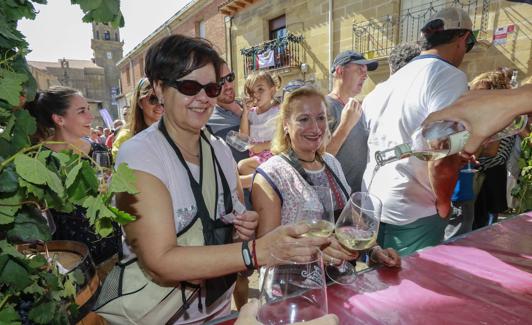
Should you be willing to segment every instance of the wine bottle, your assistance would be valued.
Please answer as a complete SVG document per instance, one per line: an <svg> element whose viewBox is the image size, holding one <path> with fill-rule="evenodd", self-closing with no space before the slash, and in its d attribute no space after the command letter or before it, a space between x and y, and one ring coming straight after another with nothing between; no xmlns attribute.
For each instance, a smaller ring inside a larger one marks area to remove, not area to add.
<svg viewBox="0 0 532 325"><path fill-rule="evenodd" d="M404 143L382 151L377 151L375 154L376 163L380 166L405 158L413 156L423 161L436 160L457 153L462 150L470 135L470 134L461 123L449 121L437 121L415 131L413 137L414 141L410 143ZM486 142L496 141L506 137L514 135L521 131L527 124L528 120L527 115L519 115L511 124L501 131L489 138Z"/></svg>

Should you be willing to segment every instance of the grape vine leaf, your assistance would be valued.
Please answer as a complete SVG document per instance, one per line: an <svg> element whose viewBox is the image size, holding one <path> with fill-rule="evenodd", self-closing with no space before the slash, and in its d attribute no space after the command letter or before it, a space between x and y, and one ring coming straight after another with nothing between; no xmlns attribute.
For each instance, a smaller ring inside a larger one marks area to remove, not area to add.
<svg viewBox="0 0 532 325"><path fill-rule="evenodd" d="M93 224L95 219L96 219L98 213L103 206L104 205L102 201L102 200L97 197L88 196L85 200L82 205L83 207L87 209L86 214L89 219L90 224Z"/></svg>
<svg viewBox="0 0 532 325"><path fill-rule="evenodd" d="M0 284L6 284L16 290L22 290L28 286L31 285L32 281L27 270L16 261L12 258L8 258L8 259L4 266L0 271Z"/></svg>
<svg viewBox="0 0 532 325"><path fill-rule="evenodd" d="M11 111L6 109L7 108L0 107L0 120L8 119L8 118L12 116L12 112Z"/></svg>
<svg viewBox="0 0 532 325"><path fill-rule="evenodd" d="M52 152L51 155L55 158L63 165L67 165L71 161L73 157L71 157L71 152L67 151L63 151L61 152ZM77 155L73 155L75 156L75 158L76 160L78 156Z"/></svg>
<svg viewBox="0 0 532 325"><path fill-rule="evenodd" d="M1 240L0 243L0 251L4 254L6 254L16 258L24 259L25 257L24 255L17 250L14 246L10 244L5 240Z"/></svg>
<svg viewBox="0 0 532 325"><path fill-rule="evenodd" d="M58 176L47 168L42 162L37 159L29 157L23 154L17 154L14 160L16 170L20 177L31 183L39 185L45 184L61 198L64 194L64 188L62 183Z"/></svg>
<svg viewBox="0 0 532 325"><path fill-rule="evenodd" d="M67 177L65 182L65 186L68 190L68 187L69 189L76 179L83 165L81 162L75 166L68 172Z"/></svg>
<svg viewBox="0 0 532 325"><path fill-rule="evenodd" d="M76 289L74 283L70 278L70 273L68 276L70 280L71 281L66 281L64 285L64 294L68 296L75 296L76 292Z"/></svg>
<svg viewBox="0 0 532 325"><path fill-rule="evenodd" d="M23 198L19 190L16 194L5 198L0 198L0 224L8 224L13 222L16 214L21 207L20 202Z"/></svg>
<svg viewBox="0 0 532 325"><path fill-rule="evenodd" d="M136 217L126 212L120 210L115 207L111 206L109 208L116 216L116 221L121 224L123 225L136 220Z"/></svg>
<svg viewBox="0 0 532 325"><path fill-rule="evenodd" d="M44 196L44 189L40 186L30 183L21 178L19 178L19 186L26 189L28 194L35 196L35 198L40 199Z"/></svg>
<svg viewBox="0 0 532 325"><path fill-rule="evenodd" d="M49 170L47 170L46 177L46 183L50 188L52 190L61 198L64 196L64 188L60 178L59 178L57 174Z"/></svg>
<svg viewBox="0 0 532 325"><path fill-rule="evenodd" d="M83 166L80 172L85 183L88 187L88 191L90 191L93 193L97 193L99 184L98 179L95 174L93 168L88 161L83 161Z"/></svg>
<svg viewBox="0 0 532 325"><path fill-rule="evenodd" d="M137 194L138 192L135 185L136 183L136 178L134 174L133 170L128 168L126 163L121 163L115 171L111 179L111 183L109 189L110 193L126 192L130 194Z"/></svg>
<svg viewBox="0 0 532 325"><path fill-rule="evenodd" d="M15 167L18 174L24 179L29 182L34 184L41 185L46 184L46 175L48 175L49 171L43 163L36 159L33 159L23 154L17 154L14 160Z"/></svg>
<svg viewBox="0 0 532 325"><path fill-rule="evenodd" d="M0 192L7 193L11 193L17 190L19 185L17 175L13 170L12 166L10 166L1 171L0 174Z"/></svg>
<svg viewBox="0 0 532 325"><path fill-rule="evenodd" d="M0 98L6 100L10 104L14 106L18 106L20 99L20 92L23 84L28 78L25 74L13 72L5 69L0 69Z"/></svg>
<svg viewBox="0 0 532 325"><path fill-rule="evenodd" d="M0 310L0 324L11 325L16 325L20 324L20 318L13 306L8 305L4 306Z"/></svg>
<svg viewBox="0 0 532 325"><path fill-rule="evenodd" d="M15 29L11 27L11 26L6 20L2 19L1 21L0 19L0 35L7 39L14 40L12 41L20 42L24 40L19 36L22 34Z"/></svg>
<svg viewBox="0 0 532 325"><path fill-rule="evenodd" d="M14 242L21 242L47 241L51 240L51 235L48 227L41 216L35 213L34 208L24 207L16 216L13 228L7 232L7 239Z"/></svg>
<svg viewBox="0 0 532 325"><path fill-rule="evenodd" d="M59 290L60 288L59 281L56 275L51 273L42 273L40 274L46 283L49 288L53 290Z"/></svg>
<svg viewBox="0 0 532 325"><path fill-rule="evenodd" d="M53 319L54 319L56 311L57 311L57 307L56 303L52 302L42 302L31 308L31 309L28 315L30 320L38 324L50 324Z"/></svg>
<svg viewBox="0 0 532 325"><path fill-rule="evenodd" d="M18 132L27 136L29 136L35 133L37 128L36 127L36 122L35 120L27 110L21 109L22 110L17 110L14 114L15 116L17 121L15 126L15 130Z"/></svg>
<svg viewBox="0 0 532 325"><path fill-rule="evenodd" d="M16 118L13 114L12 116L10 116L6 124L3 128L2 134L1 132L0 134L0 138L2 138L9 141L12 137L12 130L15 125Z"/></svg>
<svg viewBox="0 0 532 325"><path fill-rule="evenodd" d="M112 225L112 219L100 217L96 220L95 225L96 230L99 235L103 237L107 237L108 236L112 233L114 229ZM105 209L109 211L106 207Z"/></svg>
<svg viewBox="0 0 532 325"><path fill-rule="evenodd" d="M85 12L96 9L97 8L101 5L102 0L76 0L75 2L79 4L81 9Z"/></svg>

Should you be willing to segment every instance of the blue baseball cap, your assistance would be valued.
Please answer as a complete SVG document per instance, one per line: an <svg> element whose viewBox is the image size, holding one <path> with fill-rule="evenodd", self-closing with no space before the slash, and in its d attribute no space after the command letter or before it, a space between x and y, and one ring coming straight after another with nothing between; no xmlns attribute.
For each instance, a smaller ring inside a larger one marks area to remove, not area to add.
<svg viewBox="0 0 532 325"><path fill-rule="evenodd" d="M343 66L347 64L352 63L363 65L366 65L368 71L373 71L377 69L378 65L378 61L374 60L367 60L361 53L349 50L347 50L338 54L335 58L332 64L330 72L333 74L338 66Z"/></svg>

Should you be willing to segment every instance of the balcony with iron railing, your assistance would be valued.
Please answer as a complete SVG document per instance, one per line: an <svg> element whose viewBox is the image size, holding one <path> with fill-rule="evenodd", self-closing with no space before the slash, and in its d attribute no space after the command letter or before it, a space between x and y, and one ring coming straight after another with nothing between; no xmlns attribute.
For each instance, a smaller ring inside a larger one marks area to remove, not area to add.
<svg viewBox="0 0 532 325"><path fill-rule="evenodd" d="M472 20L473 24L473 30L476 37L481 40L486 38L490 0L472 0L468 1L452 0L437 0L421 5L403 9L397 14L393 14L375 19L354 23L352 33L352 46L353 50L363 53L367 58L376 59L387 57L392 49L398 44L418 41L420 34L420 30L429 17L441 9L448 7L456 7L464 9L468 13Z"/></svg>
<svg viewBox="0 0 532 325"><path fill-rule="evenodd" d="M243 57L244 71L244 75L246 76L250 73L262 70L276 70L299 67L302 61L303 56L301 44L303 40L303 36L289 33L287 35L276 39L267 41L257 45L241 49L240 52Z"/></svg>

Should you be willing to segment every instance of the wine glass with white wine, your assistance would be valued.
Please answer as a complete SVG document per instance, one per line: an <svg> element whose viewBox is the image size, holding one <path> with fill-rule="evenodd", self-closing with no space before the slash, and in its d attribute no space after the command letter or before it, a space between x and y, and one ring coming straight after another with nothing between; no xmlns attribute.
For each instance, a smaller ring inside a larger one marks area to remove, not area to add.
<svg viewBox="0 0 532 325"><path fill-rule="evenodd" d="M111 161L111 157L107 151L95 151L91 154L94 161L98 166L96 168L96 175L98 179L100 186L100 190L104 190L108 181L111 176L112 170Z"/></svg>
<svg viewBox="0 0 532 325"><path fill-rule="evenodd" d="M346 248L353 251L360 251L368 249L375 245L377 238L382 208L382 203L377 197L366 192L354 192L351 196L348 202L345 206L336 223L335 232L336 239ZM330 279L337 283L346 285L354 282L356 278L356 269L349 263L344 260L340 266L328 266L326 270Z"/></svg>
<svg viewBox="0 0 532 325"><path fill-rule="evenodd" d="M330 187L316 186L312 186L312 191L306 201L304 207L299 210L297 216L296 223L302 223L307 225L311 229L301 236L306 237L329 237L334 230L334 209Z"/></svg>

